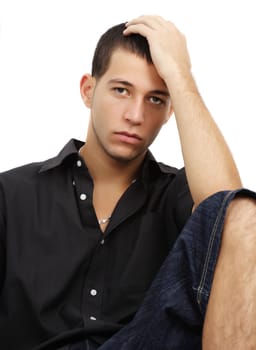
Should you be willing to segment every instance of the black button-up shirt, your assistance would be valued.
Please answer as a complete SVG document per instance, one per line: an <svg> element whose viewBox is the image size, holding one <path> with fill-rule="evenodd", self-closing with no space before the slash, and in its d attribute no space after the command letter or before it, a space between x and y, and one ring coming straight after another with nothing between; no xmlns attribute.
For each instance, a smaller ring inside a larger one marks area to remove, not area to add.
<svg viewBox="0 0 256 350"><path fill-rule="evenodd" d="M0 174L0 347L4 350L29 350L41 344L52 344L49 348L53 349L61 344L70 343L85 335L92 338L100 344L132 319L155 275L189 216L192 208L192 200L189 192L184 169L179 170L156 162L149 151L146 157L139 176L128 188L119 201L104 234L101 232L92 203L93 189L93 181L83 160L78 154L78 150L84 143L72 139L56 157L41 163L35 163L14 169Z"/></svg>

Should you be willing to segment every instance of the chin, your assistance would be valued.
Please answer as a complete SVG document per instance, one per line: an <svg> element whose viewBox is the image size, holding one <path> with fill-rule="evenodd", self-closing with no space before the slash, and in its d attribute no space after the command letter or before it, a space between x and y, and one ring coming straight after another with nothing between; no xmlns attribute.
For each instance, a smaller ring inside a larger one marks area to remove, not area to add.
<svg viewBox="0 0 256 350"><path fill-rule="evenodd" d="M116 155L111 155L111 158L118 162L120 162L125 163L130 162L137 158L137 156L130 156L120 155L114 154Z"/></svg>
<svg viewBox="0 0 256 350"><path fill-rule="evenodd" d="M126 163L126 162L130 162L136 159L141 156L142 156L143 153L126 153L112 152L107 154L113 159L119 162Z"/></svg>
<svg viewBox="0 0 256 350"><path fill-rule="evenodd" d="M105 153L111 158L116 161L124 163L133 161L134 160L139 158L143 159L145 154L146 154L147 149L143 147L131 147L116 145L109 145L109 147L104 147Z"/></svg>

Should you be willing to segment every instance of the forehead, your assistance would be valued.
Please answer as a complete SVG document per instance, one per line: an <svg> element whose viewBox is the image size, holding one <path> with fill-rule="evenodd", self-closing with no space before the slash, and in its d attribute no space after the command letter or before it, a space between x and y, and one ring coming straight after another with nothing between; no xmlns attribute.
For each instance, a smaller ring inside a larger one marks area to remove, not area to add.
<svg viewBox="0 0 256 350"><path fill-rule="evenodd" d="M156 69L153 64L149 64L147 60L131 52L124 49L119 48L113 52L108 69L102 77L106 81L115 80L121 80L126 81L130 83L136 87L143 87L149 90L160 89L166 89L166 86L163 80L159 75Z"/></svg>

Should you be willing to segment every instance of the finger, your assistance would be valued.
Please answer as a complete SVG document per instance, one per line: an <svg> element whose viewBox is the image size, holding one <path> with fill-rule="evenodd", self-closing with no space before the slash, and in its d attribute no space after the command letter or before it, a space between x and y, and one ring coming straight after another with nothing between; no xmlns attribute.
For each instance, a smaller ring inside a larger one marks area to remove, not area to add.
<svg viewBox="0 0 256 350"><path fill-rule="evenodd" d="M158 16L140 16L140 17L133 19L127 22L126 25L128 27L135 25L142 24L149 27L150 28L155 29L166 24L166 22L162 17Z"/></svg>
<svg viewBox="0 0 256 350"><path fill-rule="evenodd" d="M126 23L126 28L124 32L124 35L128 35L133 33L135 34L139 34L146 37L151 33L150 30L158 31L163 29L168 30L168 22L163 19L162 17L158 16L141 16L139 17L131 20Z"/></svg>
<svg viewBox="0 0 256 350"><path fill-rule="evenodd" d="M141 23L139 24L133 24L127 27L123 32L124 35L137 34L139 34L145 37L149 37L148 36L153 29L146 25Z"/></svg>
<svg viewBox="0 0 256 350"><path fill-rule="evenodd" d="M144 27L134 27L132 26L144 25L146 29L147 28L157 31L170 32L171 35L171 33L180 32L176 26L171 21L167 21L162 18L163 17L157 16L141 16L137 18L127 22L126 25L126 29L129 29L129 31L126 31L125 34L129 34L133 33L133 30L140 35L139 28L143 29L142 28Z"/></svg>

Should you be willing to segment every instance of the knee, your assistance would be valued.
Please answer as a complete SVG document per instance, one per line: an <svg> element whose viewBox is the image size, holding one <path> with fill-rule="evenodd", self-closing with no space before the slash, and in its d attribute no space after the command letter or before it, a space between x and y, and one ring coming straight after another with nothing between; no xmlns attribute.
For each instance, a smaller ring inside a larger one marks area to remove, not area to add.
<svg viewBox="0 0 256 350"><path fill-rule="evenodd" d="M238 196L231 202L227 210L225 218L223 234L223 243L228 243L229 246L236 246L241 247L246 246L250 247L250 244L256 244L256 199L248 197L240 197Z"/></svg>

